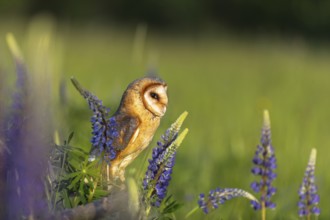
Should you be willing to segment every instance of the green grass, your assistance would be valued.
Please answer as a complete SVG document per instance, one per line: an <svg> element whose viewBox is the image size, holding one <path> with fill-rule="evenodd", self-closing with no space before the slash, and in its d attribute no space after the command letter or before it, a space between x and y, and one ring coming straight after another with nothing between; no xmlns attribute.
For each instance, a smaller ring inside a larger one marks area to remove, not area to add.
<svg viewBox="0 0 330 220"><path fill-rule="evenodd" d="M249 185L254 178L250 171L252 167L252 158L260 137L263 109L269 109L272 125L273 143L278 161L278 177L274 182L279 192L273 197L278 207L273 211L268 211L268 219L299 219L297 215L298 189L302 179L311 148L315 147L318 151L316 170L317 185L319 186L321 215L319 219L330 219L329 201L330 187L329 159L330 147L330 104L329 100L330 88L330 57L329 48L325 45L315 47L298 38L282 39L260 36L241 37L220 33L192 35L171 33L163 34L149 30L144 38L137 45L133 45L137 37L133 28L122 29L111 27L69 27L61 24L51 39L49 48L54 95L54 101L58 103L58 83L62 77L67 84L66 91L68 102L60 107L58 112L54 112L54 117L62 117L66 120L54 120L57 128L66 136L71 130L75 131L74 145L89 146L90 130L88 106L69 82L69 76L75 76L85 88L89 89L115 111L122 93L131 81L142 76L150 67L155 67L162 78L168 83L169 99L168 110L150 147L154 146L161 133L186 109L189 113L184 126L189 128L190 132L179 149L169 192L178 200L185 204L178 212L177 219L182 219L195 205L200 192L207 193L218 186L241 188L250 192ZM244 199L235 199L226 203L207 217L200 211L193 215L191 219L258 219L260 214L251 209L248 201ZM34 34L23 26L0 25L2 57L8 57L4 41L4 32L13 31L25 49L31 53L34 41L27 38ZM143 175L146 164L141 169L145 155L141 155L130 167ZM0 63L7 68L12 64L8 58L4 58ZM33 56L25 56L30 64ZM46 57L38 57L39 62ZM144 153L150 154L150 149Z"/></svg>

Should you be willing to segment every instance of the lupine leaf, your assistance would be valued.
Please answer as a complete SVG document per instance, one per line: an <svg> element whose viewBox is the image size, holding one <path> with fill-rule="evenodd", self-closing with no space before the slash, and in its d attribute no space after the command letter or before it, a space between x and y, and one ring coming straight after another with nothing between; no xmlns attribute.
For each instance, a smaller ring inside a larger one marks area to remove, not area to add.
<svg viewBox="0 0 330 220"><path fill-rule="evenodd" d="M71 182L71 184L66 188L70 189L74 188L77 182L78 183L80 179L81 181L82 176L80 173L79 175L74 178Z"/></svg>
<svg viewBox="0 0 330 220"><path fill-rule="evenodd" d="M66 189L65 188L62 192L63 202L65 207L72 208L72 204L70 199L69 198L68 193Z"/></svg>
<svg viewBox="0 0 330 220"><path fill-rule="evenodd" d="M174 201L172 202L166 206L162 212L162 214L174 213L177 210L183 206L183 204L180 204L176 202L178 201Z"/></svg>
<svg viewBox="0 0 330 220"><path fill-rule="evenodd" d="M106 196L110 193L109 192L105 190L101 189L95 189L94 196L96 199L99 198Z"/></svg>
<svg viewBox="0 0 330 220"><path fill-rule="evenodd" d="M74 132L71 132L68 138L67 143L67 144L71 144L70 143L74 135Z"/></svg>
<svg viewBox="0 0 330 220"><path fill-rule="evenodd" d="M62 180L67 180L75 177L79 175L81 172L72 172L74 173L67 174L62 177Z"/></svg>

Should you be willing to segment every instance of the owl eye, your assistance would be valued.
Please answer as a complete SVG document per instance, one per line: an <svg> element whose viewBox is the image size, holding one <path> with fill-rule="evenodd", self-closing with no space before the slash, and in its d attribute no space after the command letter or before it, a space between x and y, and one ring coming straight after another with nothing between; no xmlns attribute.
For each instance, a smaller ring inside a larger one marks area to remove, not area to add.
<svg viewBox="0 0 330 220"><path fill-rule="evenodd" d="M150 91L150 96L154 99L159 100L159 97L157 93L151 92Z"/></svg>

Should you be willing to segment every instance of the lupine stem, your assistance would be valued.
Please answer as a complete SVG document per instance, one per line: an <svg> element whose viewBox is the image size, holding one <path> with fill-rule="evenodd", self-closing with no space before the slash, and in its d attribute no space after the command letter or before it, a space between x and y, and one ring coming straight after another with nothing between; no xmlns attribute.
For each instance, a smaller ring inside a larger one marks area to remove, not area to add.
<svg viewBox="0 0 330 220"><path fill-rule="evenodd" d="M262 220L266 220L266 205L264 200L261 200L261 218ZM263 185L261 191L261 196L262 198L266 198L267 194L266 196L267 192L266 185ZM268 180L267 179L266 176L262 176L262 179L264 183ZM263 157L264 162L265 161L267 160L266 155L267 155L266 153ZM265 168L264 171L266 170Z"/></svg>
<svg viewBox="0 0 330 220"><path fill-rule="evenodd" d="M265 203L263 200L261 203L261 216L262 220L266 220L266 208Z"/></svg>
<svg viewBox="0 0 330 220"><path fill-rule="evenodd" d="M310 220L311 218L311 207L309 206L307 207L308 213L306 217L307 220ZM309 194L307 194L307 201L310 201L311 199Z"/></svg>
<svg viewBox="0 0 330 220"><path fill-rule="evenodd" d="M146 217L148 217L151 209L151 206L149 204L148 207L146 209Z"/></svg>
<svg viewBox="0 0 330 220"><path fill-rule="evenodd" d="M162 174L163 170L164 170L165 164L161 164L158 170L156 175L155 176L154 180L151 182L151 186L149 191L147 195L147 198L150 198L153 193L154 193L155 189L155 187L159 179L161 174Z"/></svg>
<svg viewBox="0 0 330 220"><path fill-rule="evenodd" d="M198 210L199 210L199 206L194 207L190 212L189 212L185 215L185 219L187 219L188 218Z"/></svg>

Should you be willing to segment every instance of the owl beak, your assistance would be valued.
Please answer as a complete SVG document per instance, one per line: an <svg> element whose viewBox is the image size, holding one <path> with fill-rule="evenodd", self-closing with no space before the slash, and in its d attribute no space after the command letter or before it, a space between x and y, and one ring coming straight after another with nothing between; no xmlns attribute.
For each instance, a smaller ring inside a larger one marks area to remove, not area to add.
<svg viewBox="0 0 330 220"><path fill-rule="evenodd" d="M162 105L163 103L162 108L162 115L164 115L167 109L168 102L168 98L169 97L165 96L162 101ZM166 85L165 90L166 92L167 87Z"/></svg>
<svg viewBox="0 0 330 220"><path fill-rule="evenodd" d="M165 114L167 107L166 109L166 105L162 105L161 108L158 109L156 113L155 111L155 115L159 117L165 116L163 115Z"/></svg>
<svg viewBox="0 0 330 220"><path fill-rule="evenodd" d="M162 117L164 115L167 109L167 107L165 105L162 110Z"/></svg>

